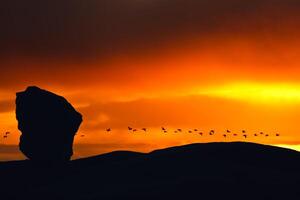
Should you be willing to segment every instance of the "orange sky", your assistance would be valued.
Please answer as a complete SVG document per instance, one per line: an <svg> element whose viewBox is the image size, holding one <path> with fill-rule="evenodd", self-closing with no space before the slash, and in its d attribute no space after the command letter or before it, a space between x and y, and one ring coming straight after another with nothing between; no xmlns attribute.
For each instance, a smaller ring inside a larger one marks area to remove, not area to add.
<svg viewBox="0 0 300 200"><path fill-rule="evenodd" d="M79 157L117 150L149 151L158 148L195 142L230 141L244 140L240 134L242 129L247 129L249 136L247 141L278 145L300 150L300 139L298 121L300 117L300 56L299 21L300 17L297 13L297 1L288 0L284 3L276 0L273 5L267 0L242 3L235 0L228 1L228 5L224 5L219 1L220 5L216 7L207 3L207 13L198 14L198 10L206 10L195 1L189 0L183 7L179 1L175 1L166 9L158 3L138 5L124 3L129 7L125 11L111 4L111 12L107 14L115 17L102 16L100 10L95 17L83 13L83 18L72 18L72 23L63 18L62 23L66 30L60 30L58 41L54 40L56 31L44 33L37 38L32 37L37 33L29 31L42 29L41 21L37 21L37 27L33 27L26 21L28 29L23 30L19 33L13 33L19 27L17 19L15 27L10 27L14 36L7 36L5 45L1 48L0 65L0 132L11 131L12 135L7 139L0 139L0 160L23 158L16 148L19 136L14 111L15 92L23 90L29 85L36 85L64 96L83 114L85 118L78 134L86 134L83 138L76 136L75 143L75 157ZM73 21L80 27L82 22L78 19L84 20L84 27L93 32L91 42L83 30L78 27L73 30ZM128 133L127 126L139 128L148 127L149 133ZM176 128L182 128L186 132L163 134L160 129L161 125L172 131ZM227 128L240 135L236 138L230 136L225 139L221 136ZM187 129L200 129L205 135L187 133ZM269 137L254 137L253 134L262 131L268 133ZM216 129L216 136L206 136L209 129ZM71 31L82 31L81 35L69 35ZM104 130L109 126L114 130L108 135ZM91 29L98 23L105 29ZM53 20L50 11L44 20ZM129 22L129 30L123 28L125 22ZM157 16L161 16L161 22L154 23ZM273 135L278 132L282 135L279 138ZM78 39L73 46L73 36ZM52 28L60 25L49 23ZM134 18L137 14L141 11L138 19ZM115 12L121 15L116 17Z"/></svg>

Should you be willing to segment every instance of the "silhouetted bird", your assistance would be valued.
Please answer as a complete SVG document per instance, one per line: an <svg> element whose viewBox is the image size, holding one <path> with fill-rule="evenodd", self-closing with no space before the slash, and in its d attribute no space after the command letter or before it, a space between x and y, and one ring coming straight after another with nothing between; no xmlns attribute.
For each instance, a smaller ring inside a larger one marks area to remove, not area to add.
<svg viewBox="0 0 300 200"><path fill-rule="evenodd" d="M175 133L179 132L175 130L174 133Z"/></svg>
<svg viewBox="0 0 300 200"><path fill-rule="evenodd" d="M8 132L5 132L6 135L10 134L10 132L6 131Z"/></svg>
<svg viewBox="0 0 300 200"><path fill-rule="evenodd" d="M254 134L254 136L257 136L257 134Z"/></svg>
<svg viewBox="0 0 300 200"><path fill-rule="evenodd" d="M210 133L215 133L215 131L213 130L211 130Z"/></svg>
<svg viewBox="0 0 300 200"><path fill-rule="evenodd" d="M132 127L128 127L128 130L131 131L134 129Z"/></svg>
<svg viewBox="0 0 300 200"><path fill-rule="evenodd" d="M142 128L142 129L145 133L147 130L146 128Z"/></svg>
<svg viewBox="0 0 300 200"><path fill-rule="evenodd" d="M247 138L247 135L245 134L244 133L243 137Z"/></svg>
<svg viewBox="0 0 300 200"><path fill-rule="evenodd" d="M187 132L192 133L192 131L190 130Z"/></svg>
<svg viewBox="0 0 300 200"><path fill-rule="evenodd" d="M7 135L4 135L3 138L7 138Z"/></svg>
<svg viewBox="0 0 300 200"><path fill-rule="evenodd" d="M164 131L166 130L164 127L160 128Z"/></svg>
<svg viewBox="0 0 300 200"><path fill-rule="evenodd" d="M177 131L182 132L182 129L177 129Z"/></svg>
<svg viewBox="0 0 300 200"><path fill-rule="evenodd" d="M242 133L246 133L246 130L242 130Z"/></svg>
<svg viewBox="0 0 300 200"><path fill-rule="evenodd" d="M107 128L106 131L109 132L111 131L111 128Z"/></svg>
<svg viewBox="0 0 300 200"><path fill-rule="evenodd" d="M264 136L268 137L270 135L267 134Z"/></svg>
<svg viewBox="0 0 300 200"><path fill-rule="evenodd" d="M136 129L131 130L134 132L135 132L138 130Z"/></svg>
<svg viewBox="0 0 300 200"><path fill-rule="evenodd" d="M231 133L231 131L230 130L226 130L227 133Z"/></svg>
<svg viewBox="0 0 300 200"><path fill-rule="evenodd" d="M164 133L167 133L167 130L164 130Z"/></svg>
<svg viewBox="0 0 300 200"><path fill-rule="evenodd" d="M259 133L262 135L265 133L261 132Z"/></svg>
<svg viewBox="0 0 300 200"><path fill-rule="evenodd" d="M277 137L281 136L279 135L281 134L276 134Z"/></svg>
<svg viewBox="0 0 300 200"><path fill-rule="evenodd" d="M198 134L202 136L204 134L201 132Z"/></svg>
<svg viewBox="0 0 300 200"><path fill-rule="evenodd" d="M81 137L84 137L86 135L81 135Z"/></svg>
<svg viewBox="0 0 300 200"><path fill-rule="evenodd" d="M209 135L213 135L213 133L211 132L209 132Z"/></svg>
<svg viewBox="0 0 300 200"><path fill-rule="evenodd" d="M194 129L195 132L199 131L197 130L199 129Z"/></svg>
<svg viewBox="0 0 300 200"><path fill-rule="evenodd" d="M233 136L237 136L237 134L233 134Z"/></svg>
<svg viewBox="0 0 300 200"><path fill-rule="evenodd" d="M228 136L225 134L222 136L225 138Z"/></svg>

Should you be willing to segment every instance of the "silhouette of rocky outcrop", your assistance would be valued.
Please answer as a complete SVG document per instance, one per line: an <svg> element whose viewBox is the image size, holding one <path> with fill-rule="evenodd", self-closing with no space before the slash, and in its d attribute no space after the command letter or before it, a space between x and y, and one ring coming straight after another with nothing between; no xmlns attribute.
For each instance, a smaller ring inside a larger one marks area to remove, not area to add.
<svg viewBox="0 0 300 200"><path fill-rule="evenodd" d="M16 104L16 117L18 121L18 128L21 132L19 147L23 154L31 160L43 163L53 163L69 161L73 153L72 146L74 137L82 121L82 117L80 113L78 113L66 99L53 93L46 91L34 86L30 86L25 91L17 93Z"/></svg>

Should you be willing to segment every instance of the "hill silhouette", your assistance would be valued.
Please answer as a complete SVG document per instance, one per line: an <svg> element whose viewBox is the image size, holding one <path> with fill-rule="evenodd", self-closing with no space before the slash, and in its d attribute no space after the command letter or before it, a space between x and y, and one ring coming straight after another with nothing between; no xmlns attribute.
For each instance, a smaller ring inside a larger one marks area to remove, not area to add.
<svg viewBox="0 0 300 200"><path fill-rule="evenodd" d="M141 153L125 151L119 151L88 158L74 160L65 165L44 166L35 164L29 161L0 162L1 196L5 199L250 199L298 199L300 194L299 190L300 180L300 153L292 150L270 146L261 145L252 143L235 142L233 143L218 143L194 144L169 148L146 153Z"/></svg>

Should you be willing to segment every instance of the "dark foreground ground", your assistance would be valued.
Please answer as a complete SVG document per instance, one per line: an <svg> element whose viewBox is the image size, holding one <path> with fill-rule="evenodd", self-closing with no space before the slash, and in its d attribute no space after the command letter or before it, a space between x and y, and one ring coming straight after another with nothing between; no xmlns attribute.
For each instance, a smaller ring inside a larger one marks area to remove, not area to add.
<svg viewBox="0 0 300 200"><path fill-rule="evenodd" d="M68 199L72 200L83 199L142 199L171 199L202 199L206 200L215 199L234 199L245 200L268 199L295 200L300 199L300 152L280 148L249 143L235 142L237 143L222 143L194 144L154 151L147 154L131 152L114 152L93 157L71 161L67 166L47 167L38 166L27 161L0 162L0 199Z"/></svg>

